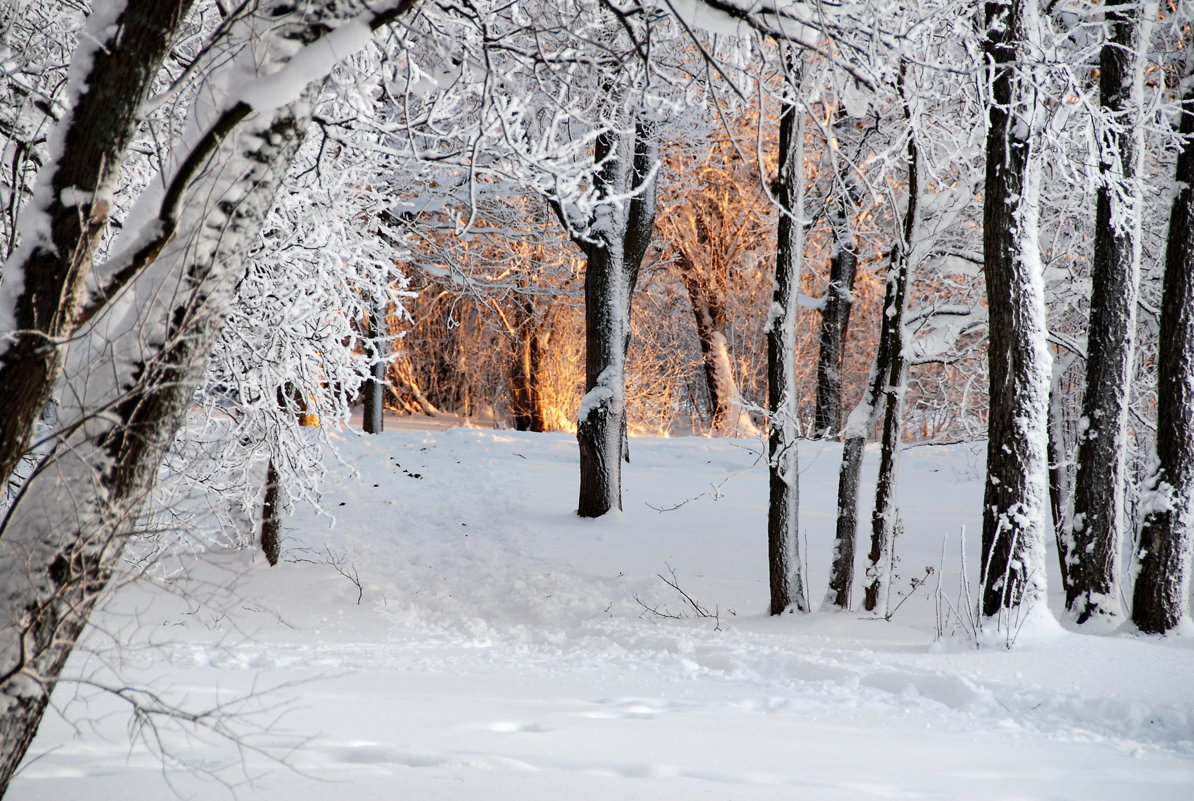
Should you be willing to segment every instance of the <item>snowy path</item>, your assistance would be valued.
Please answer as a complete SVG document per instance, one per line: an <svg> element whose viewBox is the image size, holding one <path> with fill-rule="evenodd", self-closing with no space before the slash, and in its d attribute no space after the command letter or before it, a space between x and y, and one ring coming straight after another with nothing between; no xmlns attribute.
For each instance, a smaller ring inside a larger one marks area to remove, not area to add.
<svg viewBox="0 0 1194 801"><path fill-rule="evenodd" d="M11 795L19 799L161 799L168 783L184 797L213 797L224 790L192 774L195 766L220 773L246 799L758 799L1189 799L1194 797L1194 650L1189 642L1038 632L1011 651L936 643L932 587L920 589L889 623L831 612L776 620L765 617L764 479L751 441L633 440L624 514L600 522L575 519L575 446L572 437L452 429L345 439L344 455L362 474L333 486L326 497L336 528L303 512L290 522L290 553L318 560L344 553L341 569L359 574L361 590L329 564L290 563L268 571L248 553L213 555L195 579L167 594L148 586L131 586L109 605L104 625L123 646L124 676L196 701L272 688L248 707L282 704L241 720L264 729L247 735L245 758L205 734L187 742L169 725L160 729L173 753L189 764L165 769L144 747L129 749L120 703L87 690L63 694L67 716L88 721L77 738L61 720L47 722ZM908 534L900 546L907 580L941 561L942 537L949 536L943 586L956 597L957 531L976 517L980 455L963 448L910 450L902 499ZM824 588L837 453L833 445L809 445L802 450L802 525L808 532L814 599ZM681 587L719 616L674 620L646 613L643 604L678 614L685 601L656 576L673 569ZM94 657L76 669L101 680L110 670ZM294 770L272 768L266 756L285 759Z"/></svg>

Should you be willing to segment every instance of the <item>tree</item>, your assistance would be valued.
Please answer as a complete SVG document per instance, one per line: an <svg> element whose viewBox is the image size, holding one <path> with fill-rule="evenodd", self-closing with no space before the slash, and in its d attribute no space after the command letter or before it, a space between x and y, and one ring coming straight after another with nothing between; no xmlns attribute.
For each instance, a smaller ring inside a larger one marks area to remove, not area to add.
<svg viewBox="0 0 1194 801"><path fill-rule="evenodd" d="M885 340L886 363L877 365L885 402L880 463L872 521L871 547L869 551L864 603L865 609L886 615L890 612L889 595L893 577L895 540L901 527L896 499L898 459L902 445L908 354L906 322L909 301L914 244L917 240L920 196L920 154L915 130L910 123L907 135L907 197L899 239L893 250L889 276L888 301L884 308L881 337ZM899 87L906 122L911 123L912 113L905 83L907 64L901 61Z"/></svg>
<svg viewBox="0 0 1194 801"><path fill-rule="evenodd" d="M814 429L816 438L836 437L842 426L842 370L844 351L852 307L854 286L858 268L859 245L854 229L854 218L861 198L856 174L857 154L841 154L841 139L837 132L851 123L850 116L841 114L835 107L835 119L828 124L826 150L830 160L834 199L828 211L832 239L828 280L822 305L817 368L815 417Z"/></svg>
<svg viewBox="0 0 1194 801"><path fill-rule="evenodd" d="M1177 627L1189 614L1192 531L1194 527L1194 84L1189 81L1194 69L1194 59L1187 61L1180 107L1180 148L1175 177L1178 190L1172 202L1166 251L1157 374L1156 468L1149 482L1138 552L1139 570L1133 592L1132 622L1143 632L1164 633Z"/></svg>
<svg viewBox="0 0 1194 801"><path fill-rule="evenodd" d="M0 792L5 788L36 730L55 682L155 482L159 465L183 420L246 261L288 165L300 146L321 82L337 58L368 43L370 32L408 11L410 3L398 0L344 18L332 13L330 3L295 12L286 4L241 7L225 33L242 47L225 69L231 89L191 113L194 125L164 179L165 191L108 263L92 268L91 257L104 230L119 165L136 127L142 103L187 10L187 2L114 6L93 12L71 71L71 112L61 122L56 157L39 180L38 201L22 215L22 244L6 264L0 299L0 329L19 331L0 355L0 393L15 401L0 427L0 465L6 478L28 448L39 411L58 386L60 427L51 433L42 460L7 510L0 539L0 748ZM86 281L99 289L85 296Z"/></svg>
<svg viewBox="0 0 1194 801"><path fill-rule="evenodd" d="M1036 96L1034 63L1039 24L1035 0L994 0L985 5L984 67L988 75L990 95L987 116L985 187L983 213L983 251L987 288L990 338L988 348L990 399L986 485L984 496L981 566L983 581L981 612L1004 627L1014 625L1013 619L1001 617L1001 613L1027 613L1045 603L1044 545L1046 506L1048 502L1046 437L1049 391L1049 364L1042 270L1037 243L1039 171L1035 162L1036 130L1040 118Z"/></svg>
<svg viewBox="0 0 1194 801"><path fill-rule="evenodd" d="M1139 178L1142 147L1139 117L1142 64L1140 54L1142 6L1135 2L1111 2L1104 11L1109 35L1100 52L1099 73L1100 109L1103 113L1095 225L1085 383L1073 494L1073 511L1063 549L1066 572L1066 608L1077 623L1100 620L1114 624L1121 615L1118 587L1118 568L1124 525L1124 464L1126 456L1129 396L1132 380L1140 249L1141 197Z"/></svg>
<svg viewBox="0 0 1194 801"><path fill-rule="evenodd" d="M771 603L770 614L809 610L801 569L798 535L799 490L797 424L798 400L795 377L795 331L804 243L803 199L804 195L804 108L799 98L802 90L800 57L785 43L781 48L783 90L781 96L778 172L775 184L775 200L779 214L777 236L774 291L766 331L768 347L768 451L769 480L768 531Z"/></svg>
<svg viewBox="0 0 1194 801"><path fill-rule="evenodd" d="M718 112L728 127L730 117L742 117L742 129L698 128L694 142L671 147L667 156L666 208L659 216L658 228L667 254L674 256L673 267L679 275L689 301L701 354L701 365L709 401L709 431L715 434L754 433L754 426L741 401L730 343L730 282L762 260L771 240L770 206L761 189L761 184L750 160L742 156L744 148L753 146L745 140L754 133L745 127L754 124L749 109L740 109L713 97L710 102L729 107Z"/></svg>
<svg viewBox="0 0 1194 801"><path fill-rule="evenodd" d="M659 150L653 123L634 120L634 109L622 111L621 129L600 133L594 143L594 159L601 167L596 177L597 205L588 226L591 240L581 243L587 259L585 279L586 341L585 393L578 414L577 438L580 448L580 482L578 514L583 517L598 517L615 508L621 510L621 465L625 455L625 360L630 338L630 305L642 259L649 245L654 224L656 164Z"/></svg>

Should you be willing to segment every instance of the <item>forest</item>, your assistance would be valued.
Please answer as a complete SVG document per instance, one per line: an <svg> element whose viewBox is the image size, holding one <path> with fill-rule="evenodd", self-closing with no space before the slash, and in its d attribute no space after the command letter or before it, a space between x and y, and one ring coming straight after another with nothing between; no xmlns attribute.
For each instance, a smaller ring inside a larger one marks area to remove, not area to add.
<svg viewBox="0 0 1194 801"><path fill-rule="evenodd" d="M647 545L622 545L650 581L603 610L658 627L741 626L760 637L829 614L891 624L903 605L943 643L948 629L978 650L1014 651L1044 631L1135 648L1130 665L1171 664L1188 672L1194 513L1194 41L1190 7L1172 0L325 0L0 0L0 710L0 797L19 774L62 684L115 697L135 719L209 723L144 677L93 679L80 665L139 584L181 588L226 557L274 574L318 562L370 603L399 604L352 561L396 558L352 529L376 524L356 509L338 552L311 533L342 506L372 503L377 526L390 512L342 482L345 465L404 509L385 533L394 548L441 552L431 530L510 541L488 558L518 573L558 546L537 526L552 513L579 550L557 554L576 571L591 555L591 531L680 537L679 518L721 501L742 474L754 476L749 503L691 521L692 553L736 565L726 533L758 552L731 601L703 600ZM1180 723L1126 741L1162 750L1184 783L1193 739ZM590 599L552 584L574 624L565 637L593 637L587 604L616 591L596 582ZM954 471L959 501L933 518L929 472ZM463 598L474 542L438 556ZM421 504L466 510L400 535L404 520L425 520ZM482 606L502 603L497 570L473 589ZM724 658L773 681L745 646ZM846 655L832 669L869 686ZM528 531L501 521L525 502ZM659 581L674 594L669 606L645 595ZM527 469L522 494L501 481ZM947 598L942 573L963 589Z"/></svg>

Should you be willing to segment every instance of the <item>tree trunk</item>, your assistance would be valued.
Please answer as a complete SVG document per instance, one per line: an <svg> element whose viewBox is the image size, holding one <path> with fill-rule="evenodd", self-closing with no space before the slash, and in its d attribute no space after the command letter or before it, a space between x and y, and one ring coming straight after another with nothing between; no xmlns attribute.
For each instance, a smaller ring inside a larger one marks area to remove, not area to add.
<svg viewBox="0 0 1194 801"><path fill-rule="evenodd" d="M1192 531L1194 524L1194 85L1190 81L1194 65L1187 63L1180 129L1182 140L1175 179L1179 189L1172 204L1166 254L1158 354L1158 396L1156 444L1157 467L1144 504L1146 511L1140 536L1139 570L1134 589L1132 619L1141 632L1162 633L1175 629L1189 614Z"/></svg>
<svg viewBox="0 0 1194 801"><path fill-rule="evenodd" d="M884 387L885 407L880 463L872 521L872 535L864 599L864 609L887 616L891 610L889 600L895 561L894 550L896 537L901 528L896 498L898 463L902 442L903 418L907 368L905 320L908 305L912 252L917 230L919 199L919 151L905 89L906 62L900 61L899 87L903 100L905 119L908 123L908 166L907 199L900 241L894 250L889 292L890 304L885 307L883 317L883 335L887 343Z"/></svg>
<svg viewBox="0 0 1194 801"><path fill-rule="evenodd" d="M1052 373L1049 406L1050 410L1047 433L1047 456L1049 464L1048 478L1050 510L1058 556L1060 573L1063 589L1068 590L1067 527L1065 516L1067 491L1066 486L1066 473L1064 464L1065 452L1062 425L1063 415L1062 402L1058 382L1064 370L1055 356Z"/></svg>
<svg viewBox="0 0 1194 801"><path fill-rule="evenodd" d="M262 519L260 535L260 545L269 565L275 566L279 560L284 501L283 499L281 481L273 458L268 459L264 497L262 505Z"/></svg>
<svg viewBox="0 0 1194 801"><path fill-rule="evenodd" d="M1038 19L1035 0L992 0L985 5L987 38L983 51L992 77L987 128L983 242L989 316L989 353L990 411L982 544L982 613L1008 631L1017 617L1045 602L1044 540L1046 509L1048 501L1046 439L1049 391L1049 364L1043 282L1037 239L1039 173L1033 159L1034 126L1039 118L1034 83ZM1014 615L1004 618L1002 613L1014 610Z"/></svg>
<svg viewBox="0 0 1194 801"><path fill-rule="evenodd" d="M511 395L511 413L514 429L522 431L544 432L548 430L548 423L540 384L543 364L543 345L541 329L545 324L536 317L534 303L530 297L517 293L512 300L518 313L514 316L516 323L510 333L514 339L514 349L510 373Z"/></svg>
<svg viewBox="0 0 1194 801"><path fill-rule="evenodd" d="M858 520L858 508L860 492L860 476L866 440L876 424L883 407L884 389L891 371L891 351L893 344L888 335L888 326L881 322L878 342L867 387L862 398L849 416L843 431L844 440L842 458L839 472L836 532L832 555L828 590L824 604L847 610L851 608ZM896 309L896 282L890 279L886 283L883 320L887 320L888 310Z"/></svg>
<svg viewBox="0 0 1194 801"><path fill-rule="evenodd" d="M1129 395L1132 379L1140 248L1140 188L1137 180L1142 143L1138 116L1141 76L1138 40L1141 14L1138 2L1109 2L1104 12L1110 35L1100 54L1100 105L1107 119L1099 168L1102 179L1097 195L1085 385L1073 497L1073 513L1068 531L1066 605L1068 613L1079 625L1095 619L1110 627L1123 616L1117 583L1124 524L1124 479Z"/></svg>
<svg viewBox="0 0 1194 801"><path fill-rule="evenodd" d="M295 104L255 115L244 101L210 108L217 116L181 149L187 153L163 197L158 219L149 222L146 237L152 247L131 273L119 268L105 277L132 282L128 291L103 295L108 300L75 336L62 378L61 429L48 447L50 453L6 512L0 537L0 795L5 791L34 734L63 666L136 523L140 507L153 488L162 459L183 421L218 329L230 308L236 285L243 274L243 258L255 242L277 189L300 144L319 89L316 81ZM328 31L325 6L293 19L268 18L269 31L250 30L269 47L275 64L291 57L297 44L309 43ZM400 0L373 14L368 24L376 26L407 10ZM0 398L23 380L12 375L0 377ZM113 59L119 61L123 46L119 30L111 43ZM5 279L19 285L25 265ZM66 315L74 300L67 294L60 298ZM239 61L228 69L241 76L247 64ZM263 21L264 15L243 20L247 27ZM53 324L39 317L43 337ZM21 447L9 439L3 448ZM263 48L252 55L269 58ZM104 82L102 73L89 86Z"/></svg>
<svg viewBox="0 0 1194 801"><path fill-rule="evenodd" d="M852 296L858 261L854 236L850 229L851 201L843 196L831 213L833 243L830 258L829 281L821 314L816 390L815 435L818 439L835 437L841 428L842 381L841 372L852 304Z"/></svg>
<svg viewBox="0 0 1194 801"><path fill-rule="evenodd" d="M94 13L81 40L94 43L94 53L71 66L70 81L82 81L80 96L61 124L60 157L38 176L36 193L47 202L29 204L19 223L27 230L22 244L0 270L6 281L0 287L0 330L13 333L0 341L0 384L5 410L0 417L0 486L5 486L28 447L39 415L50 399L52 388L61 370L64 349L59 343L68 340L78 323L80 296L91 268L92 254L106 230L110 211L108 195L115 184L128 147L141 118L140 113L159 68L193 0L164 0L153 3L130 3L113 19Z"/></svg>
<svg viewBox="0 0 1194 801"><path fill-rule="evenodd" d="M800 66L789 50L785 55L786 83L780 119L778 173L775 192L779 213L774 290L766 332L768 360L768 435L769 477L768 531L770 588L770 613L775 616L788 611L809 611L802 575L798 536L798 513L799 493L797 425L798 400L795 365L795 331L804 243L803 216L804 173L803 162L804 116L797 98L800 90Z"/></svg>
<svg viewBox="0 0 1194 801"><path fill-rule="evenodd" d="M586 356L586 390L578 414L577 436L580 454L580 487L577 513L583 517L600 517L612 509L621 509L621 466L626 456L625 361L630 339L630 303L640 266L651 238L655 207L655 182L653 168L659 154L653 127L639 123L631 134L607 132L596 138L595 161L603 166L595 179L600 195L605 198L620 197L638 191L620 214L621 202L605 201L591 221L592 241L583 243L587 258L585 285Z"/></svg>
<svg viewBox="0 0 1194 801"><path fill-rule="evenodd" d="M703 370L710 403L710 431L715 434L732 433L737 427L739 420L738 392L726 337L725 281L723 276L699 271L688 254L681 252L679 269L691 306L702 356Z"/></svg>
<svg viewBox="0 0 1194 801"><path fill-rule="evenodd" d="M364 382L363 391L364 406L363 411L363 428L366 433L374 434L383 432L384 401L387 386L389 333L387 311L384 307L371 309L369 327L373 349L373 361L370 368L370 377Z"/></svg>

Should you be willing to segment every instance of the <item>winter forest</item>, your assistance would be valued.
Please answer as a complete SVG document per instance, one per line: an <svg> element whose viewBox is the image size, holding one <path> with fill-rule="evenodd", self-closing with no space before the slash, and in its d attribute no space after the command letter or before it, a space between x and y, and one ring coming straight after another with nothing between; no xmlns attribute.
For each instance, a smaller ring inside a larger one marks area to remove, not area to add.
<svg viewBox="0 0 1194 801"><path fill-rule="evenodd" d="M12 798L254 798L635 799L1188 799L1194 791L1194 656L1190 610L1194 515L1194 8L1168 0L0 0L0 796Z"/></svg>

